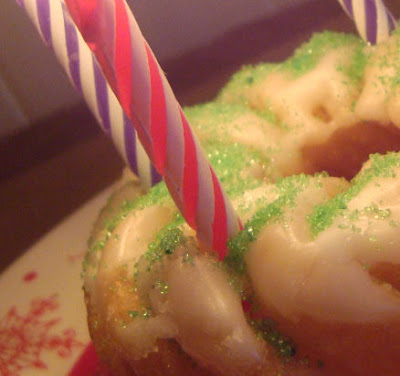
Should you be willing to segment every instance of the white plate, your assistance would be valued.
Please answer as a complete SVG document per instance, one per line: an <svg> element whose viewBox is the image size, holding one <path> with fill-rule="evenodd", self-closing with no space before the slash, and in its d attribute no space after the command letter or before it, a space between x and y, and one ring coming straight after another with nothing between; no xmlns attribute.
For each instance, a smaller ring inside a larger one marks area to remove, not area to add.
<svg viewBox="0 0 400 376"><path fill-rule="evenodd" d="M67 218L28 250L25 254L0 275L0 376L11 376L90 375L96 373L97 359L91 345L86 324L86 316L80 279L81 263L86 247L86 242L92 225L100 209L104 204L113 187L109 187Z"/></svg>

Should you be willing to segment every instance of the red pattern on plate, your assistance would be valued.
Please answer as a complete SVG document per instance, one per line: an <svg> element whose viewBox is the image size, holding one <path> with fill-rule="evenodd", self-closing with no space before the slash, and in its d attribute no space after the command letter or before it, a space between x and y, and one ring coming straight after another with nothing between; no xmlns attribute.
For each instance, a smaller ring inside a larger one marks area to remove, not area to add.
<svg viewBox="0 0 400 376"><path fill-rule="evenodd" d="M48 298L43 298L32 300L30 304L30 308L26 315L22 315L18 313L16 306L11 307L8 312L0 321L0 375L5 376L18 376L20 372L26 369L46 369L48 368L42 357L44 352L52 352L63 358L68 358L76 348L80 348L84 345L76 339L76 332L72 329L66 329L57 334L52 333L55 327L61 320L61 318L45 318L48 314L56 311L59 307L56 294Z"/></svg>
<svg viewBox="0 0 400 376"><path fill-rule="evenodd" d="M38 277L38 273L35 271L32 271L28 272L24 275L23 280L25 282L31 282L37 278Z"/></svg>
<svg viewBox="0 0 400 376"><path fill-rule="evenodd" d="M76 253L72 253L67 256L67 261L68 259L69 263L73 264L77 262L81 262L83 260L86 253L86 250L81 252Z"/></svg>

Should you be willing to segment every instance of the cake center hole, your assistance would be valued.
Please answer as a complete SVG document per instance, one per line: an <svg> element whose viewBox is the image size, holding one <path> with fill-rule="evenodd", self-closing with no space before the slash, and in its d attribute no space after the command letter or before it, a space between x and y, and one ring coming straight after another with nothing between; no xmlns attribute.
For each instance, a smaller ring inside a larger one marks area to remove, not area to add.
<svg viewBox="0 0 400 376"><path fill-rule="evenodd" d="M335 131L332 135L326 142L318 145L314 144L307 145L303 148L302 153L305 166L305 172L311 174L324 171L328 172L330 176L343 177L349 180L355 176L361 168L363 163L368 160L370 154L377 153L383 154L389 151L400 151L400 130L392 125L386 127L374 122L359 123L351 127L343 128Z"/></svg>
<svg viewBox="0 0 400 376"><path fill-rule="evenodd" d="M377 264L370 267L369 271L370 275L378 280L389 284L400 292L400 265L395 265L391 263L386 263L382 262Z"/></svg>

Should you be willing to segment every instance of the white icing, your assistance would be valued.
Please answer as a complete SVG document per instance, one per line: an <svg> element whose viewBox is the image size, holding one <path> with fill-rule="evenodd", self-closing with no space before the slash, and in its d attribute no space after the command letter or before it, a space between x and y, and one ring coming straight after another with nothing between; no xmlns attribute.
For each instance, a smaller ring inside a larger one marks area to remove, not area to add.
<svg viewBox="0 0 400 376"><path fill-rule="evenodd" d="M135 283L145 304L151 308L151 318L136 318L123 329L118 324L114 329L119 341L130 349L134 358L141 358L156 349L156 339L161 338L175 338L186 352L203 364L209 365L215 369L222 367L233 375L260 362L263 354L263 344L259 341L247 322L243 312L240 296L229 282L229 275L217 266L216 262L192 249L180 247L171 255L158 262L153 263L142 257L148 249L148 244L155 239L155 235L171 220L174 211L167 207L154 206L131 212L115 229L105 247L98 268L97 281L91 295L91 303L98 312L102 311L113 316L112 307L104 307L104 296L109 288L107 281L115 276L115 270L124 265L128 265L127 275L133 275L133 266L137 264L138 275ZM159 281L169 289L164 295L156 288ZM193 235L193 231L184 226L186 236Z"/></svg>
<svg viewBox="0 0 400 376"><path fill-rule="evenodd" d="M262 358L263 347L248 324L243 313L240 297L229 283L227 274L203 257L199 256L194 258L193 264L184 263L178 258L168 272L167 278L168 284L168 301L166 310L173 318L179 329L178 341L186 352L202 363L208 365L213 369L220 369L231 374L237 374L242 370L260 362Z"/></svg>
<svg viewBox="0 0 400 376"><path fill-rule="evenodd" d="M400 221L400 200L397 193L400 189L400 181L397 177L376 179L368 185L348 204L349 212L359 209L357 220L350 220L339 216L333 224L314 239L311 238L305 218L313 205L323 198L309 189L297 199L296 208L287 210L286 214L289 219L283 224L275 224L266 227L254 243L246 260L254 287L261 300L268 306L272 306L283 315L294 319L305 314L320 320L351 322L377 322L400 317L400 293L388 284L376 280L369 274L367 266L386 261L398 265L400 261L400 251L399 227L393 226L390 221ZM378 203L381 210L390 210L390 218L382 219L375 213L367 210L374 203Z"/></svg>
<svg viewBox="0 0 400 376"><path fill-rule="evenodd" d="M338 66L345 65L351 55L351 50L343 48L332 51L322 58L316 67L299 78L294 79L281 73L271 74L265 81L260 94L263 98L263 102L270 103L270 107L274 112L281 123L288 128L288 132L282 132L279 137L280 153L276 161L279 175L289 175L304 171L304 164L301 153L302 149L305 145L323 143L338 129L350 126L357 123L358 119L352 108L352 104L358 95L358 88L351 84L343 71L338 70ZM265 137L268 146L270 140L270 130L273 126L266 130ZM326 116L321 117L321 110Z"/></svg>
<svg viewBox="0 0 400 376"><path fill-rule="evenodd" d="M139 211L133 211L121 222L113 232L110 240L104 248L99 268L99 272L106 270L111 271L118 267L127 263L131 264L135 264L139 259L147 250L149 243L154 240L156 234L166 225L171 221L173 211L171 208L155 205L143 209Z"/></svg>
<svg viewBox="0 0 400 376"><path fill-rule="evenodd" d="M372 55L366 68L364 74L364 82L362 91L358 99L355 109L356 115L361 119L369 121L376 121L383 125L391 123L400 128L400 122L399 95L397 85L392 84L393 81L397 82L397 78L399 66L398 58L398 38L392 36L387 43L379 45L374 49L371 49Z"/></svg>

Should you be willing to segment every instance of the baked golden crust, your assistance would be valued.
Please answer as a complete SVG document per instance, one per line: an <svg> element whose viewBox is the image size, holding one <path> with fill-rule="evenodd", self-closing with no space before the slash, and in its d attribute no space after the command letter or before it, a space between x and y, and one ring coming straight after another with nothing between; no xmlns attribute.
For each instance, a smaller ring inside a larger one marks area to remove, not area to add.
<svg viewBox="0 0 400 376"><path fill-rule="evenodd" d="M125 347L121 345L120 339L115 333L115 327L132 320L129 312L141 307L138 296L132 292L132 286L126 277L126 271L121 270L115 273L115 277L107 283L106 290L113 291L103 296L104 309L99 313L98 307L93 307L90 303L90 292L85 292L85 300L88 314L87 319L91 337L99 357L108 369L112 370L113 374L124 376L163 376L181 375L196 376L212 376L210 372L196 364L193 360L184 353L176 341L172 339L157 339L156 350L150 353L144 358L138 359Z"/></svg>
<svg viewBox="0 0 400 376"><path fill-rule="evenodd" d="M128 347L121 343L121 338L115 329L133 320L129 313L141 307L140 298L133 292L132 283L126 276L126 270L120 269L110 278L104 287L104 291L110 291L102 296L102 309L92 306L89 292L85 292L85 299L88 315L88 324L91 337L99 357L107 369L112 370L112 374L124 376L221 376L225 374L213 371L201 366L185 353L175 339L156 339L154 351L149 352L145 357L137 359L134 352L130 352ZM279 357L273 348L264 346L264 359L255 369L250 369L240 374L244 376L269 376L273 375L292 376L318 375L322 373L316 366L313 370L305 361L289 360Z"/></svg>

